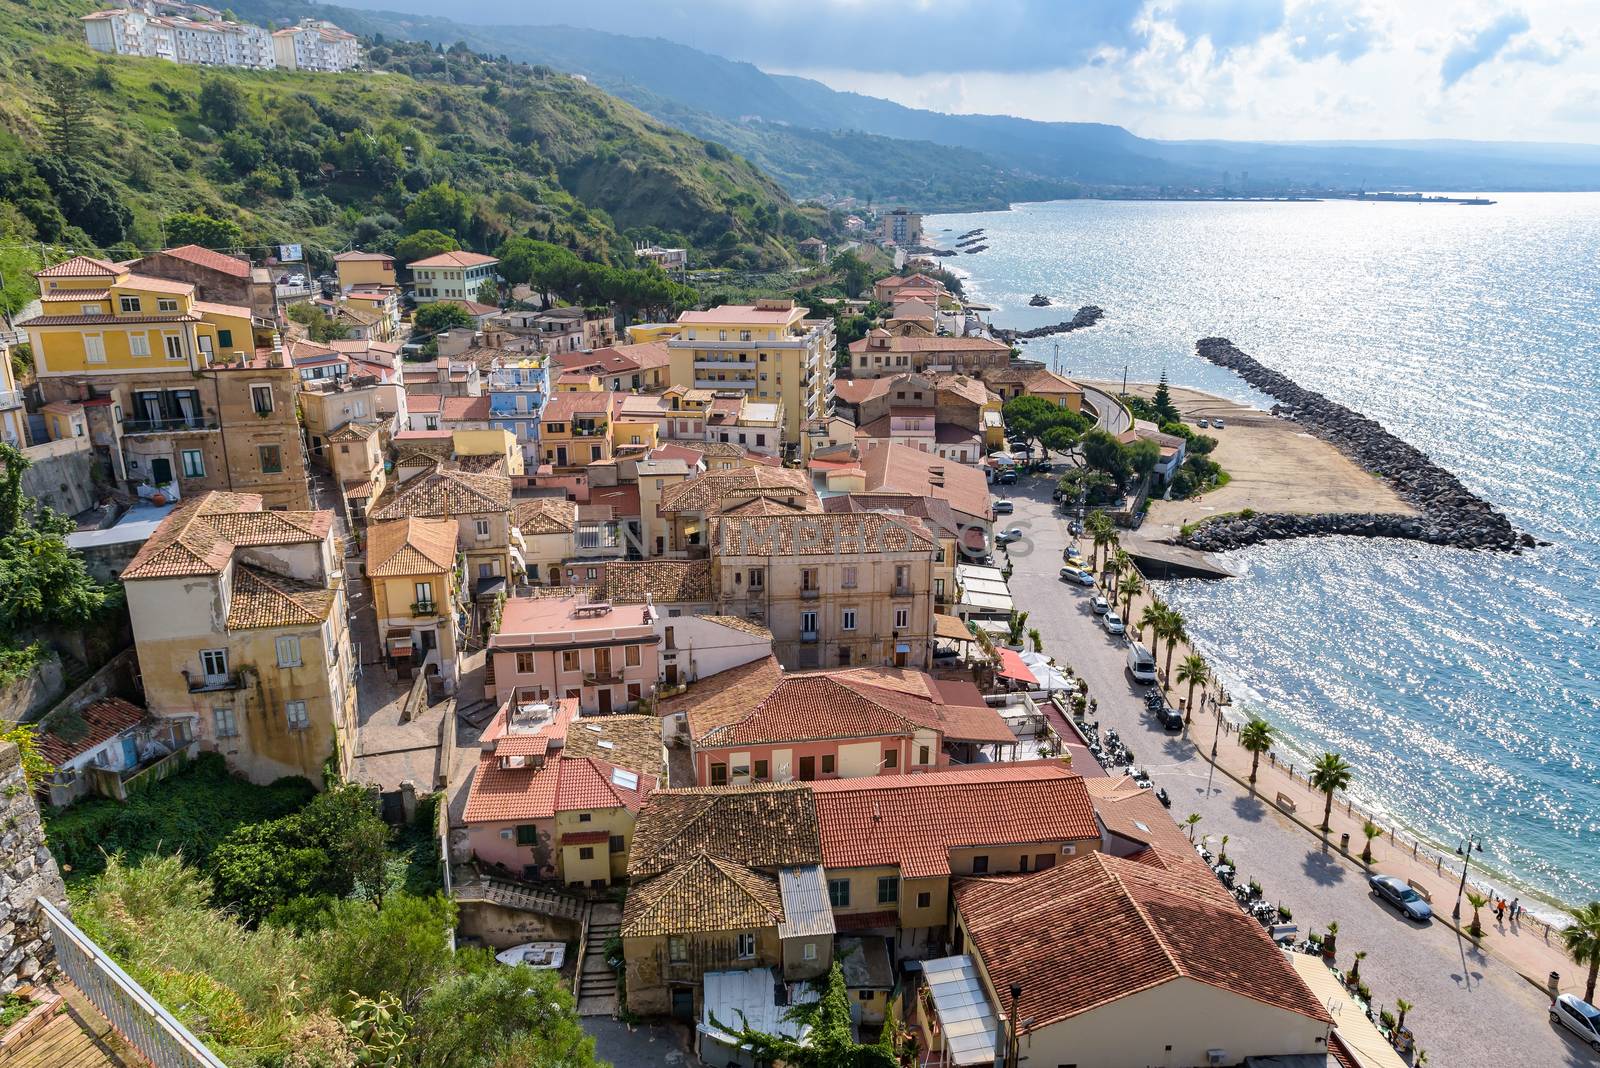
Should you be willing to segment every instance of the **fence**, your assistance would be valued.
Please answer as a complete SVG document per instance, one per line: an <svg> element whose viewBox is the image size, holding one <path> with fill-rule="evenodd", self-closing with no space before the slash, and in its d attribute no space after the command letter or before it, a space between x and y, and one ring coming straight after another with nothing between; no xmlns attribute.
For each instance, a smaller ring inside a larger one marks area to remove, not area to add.
<svg viewBox="0 0 1600 1068"><path fill-rule="evenodd" d="M48 900L38 899L59 964L67 977L129 1042L156 1068L228 1068L221 1061Z"/></svg>

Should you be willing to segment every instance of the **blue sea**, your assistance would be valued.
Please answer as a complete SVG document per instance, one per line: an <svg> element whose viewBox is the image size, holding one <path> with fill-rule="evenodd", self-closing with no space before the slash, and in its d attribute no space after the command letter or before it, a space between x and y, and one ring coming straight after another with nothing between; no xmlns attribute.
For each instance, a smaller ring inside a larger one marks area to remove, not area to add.
<svg viewBox="0 0 1600 1068"><path fill-rule="evenodd" d="M1447 851L1467 833L1482 835L1487 868L1527 892L1568 904L1600 897L1600 194L1505 194L1492 206L1351 203L1058 202L1017 206L1012 211L932 217L929 235L947 248L956 234L983 226L989 250L944 261L965 275L968 297L991 304L997 325L1025 327L1060 321L1082 304L1100 304L1107 316L1097 328L1031 342L1028 353L1082 377L1152 381L1164 370L1173 382L1268 407L1271 401L1194 355L1194 340L1217 334L1301 383L1372 417L1420 448L1548 545L1519 555L1490 555L1383 540L1323 539L1263 546L1229 555L1238 580L1169 582L1163 590L1238 700L1276 724L1300 754L1337 750L1357 767L1356 796ZM1033 293L1048 294L1057 307L1028 308Z"/></svg>

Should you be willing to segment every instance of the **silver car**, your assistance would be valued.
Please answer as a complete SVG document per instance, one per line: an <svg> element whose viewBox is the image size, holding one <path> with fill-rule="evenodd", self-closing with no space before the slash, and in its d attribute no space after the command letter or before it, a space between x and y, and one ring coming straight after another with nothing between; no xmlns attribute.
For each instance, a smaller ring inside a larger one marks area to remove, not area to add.
<svg viewBox="0 0 1600 1068"><path fill-rule="evenodd" d="M1125 625L1119 614L1114 611L1108 611L1102 618L1102 624L1108 635L1119 636L1125 634Z"/></svg>
<svg viewBox="0 0 1600 1068"><path fill-rule="evenodd" d="M1406 918L1422 923L1432 922L1431 906L1410 886L1404 880L1391 876L1373 874L1368 877L1369 887L1379 899L1392 905Z"/></svg>
<svg viewBox="0 0 1600 1068"><path fill-rule="evenodd" d="M1573 994L1561 994L1549 1010L1551 1019L1571 1031L1594 1050L1600 1053L1600 1010Z"/></svg>

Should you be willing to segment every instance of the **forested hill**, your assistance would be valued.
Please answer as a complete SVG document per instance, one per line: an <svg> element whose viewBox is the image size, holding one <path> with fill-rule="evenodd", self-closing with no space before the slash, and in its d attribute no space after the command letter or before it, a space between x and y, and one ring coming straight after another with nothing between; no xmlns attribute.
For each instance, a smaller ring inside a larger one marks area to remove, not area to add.
<svg viewBox="0 0 1600 1068"><path fill-rule="evenodd" d="M631 238L687 244L714 262L736 267L771 267L792 262L794 245L827 220L798 208L770 178L725 148L682 134L571 75L455 49L443 54L427 44L394 42L369 49L372 71L341 74L211 69L91 52L78 18L98 7L93 0L0 0L0 263L9 293L17 284L17 245L30 241L124 255L161 246L173 215L200 214L219 221L215 244L268 246L288 241L333 251L352 244L389 250L418 230L441 230L462 247L490 250L512 235L535 236L611 262L631 262Z"/></svg>

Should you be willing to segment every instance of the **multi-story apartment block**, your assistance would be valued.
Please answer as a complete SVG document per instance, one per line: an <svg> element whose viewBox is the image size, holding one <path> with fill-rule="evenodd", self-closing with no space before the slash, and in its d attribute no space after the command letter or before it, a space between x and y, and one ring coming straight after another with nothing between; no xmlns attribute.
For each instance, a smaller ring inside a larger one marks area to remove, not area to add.
<svg viewBox="0 0 1600 1068"><path fill-rule="evenodd" d="M1010 363L1012 351L1009 345L991 338L974 336L924 336L893 334L881 327L849 345L853 377L866 378L889 374L954 372L974 376L1006 368Z"/></svg>
<svg viewBox="0 0 1600 1068"><path fill-rule="evenodd" d="M825 416L831 405L833 373L834 331L832 319L808 320L804 308L787 299L770 299L751 305L726 305L706 311L685 311L679 318L680 332L666 343L671 355L671 378L674 385L721 392L738 391L755 400L778 405L784 444L796 451L806 422Z"/></svg>
<svg viewBox="0 0 1600 1068"><path fill-rule="evenodd" d="M625 398L615 392L556 392L547 399L540 415L539 446L541 461L556 470L580 470L595 462L611 459L614 445L612 420Z"/></svg>
<svg viewBox="0 0 1600 1068"><path fill-rule="evenodd" d="M407 678L412 671L439 673L452 689L457 678L458 618L463 610L465 559L457 547L457 526L450 519L409 517L369 525L367 532L366 573L372 585L375 612L384 655Z"/></svg>
<svg viewBox="0 0 1600 1068"><path fill-rule="evenodd" d="M361 56L358 38L328 21L305 17L298 25L273 32L271 38L273 56L278 67L289 70L301 70L331 73L350 70L360 66Z"/></svg>
<svg viewBox="0 0 1600 1068"><path fill-rule="evenodd" d="M487 378L491 426L511 432L522 451L525 461L537 466L540 462L539 441L540 420L547 393L547 372L544 358L536 354L506 352L494 357Z"/></svg>
<svg viewBox="0 0 1600 1068"><path fill-rule="evenodd" d="M340 289L347 293L358 286L393 287L398 285L394 257L383 253L354 250L335 255L333 259Z"/></svg>
<svg viewBox="0 0 1600 1068"><path fill-rule="evenodd" d="M510 524L511 499L509 477L504 474L479 473L435 465L397 485L388 487L369 513L372 520L382 522L417 517L450 519L457 525L457 545L465 555L467 574L474 605L483 605L502 593L511 579L522 572L521 537Z"/></svg>
<svg viewBox="0 0 1600 1068"><path fill-rule="evenodd" d="M174 499L213 488L261 494L271 507L301 509L309 505L304 456L296 410L297 376L279 347L258 355L250 308L198 300L192 283L139 275L118 264L81 256L39 272L42 313L20 324L28 330L52 438L88 435L113 482L141 495Z"/></svg>
<svg viewBox="0 0 1600 1068"><path fill-rule="evenodd" d="M277 65L271 33L262 27L229 22L196 7L193 18L182 14L156 14L151 4L95 12L83 17L89 47L97 51L155 58L189 64L269 69Z"/></svg>
<svg viewBox="0 0 1600 1068"><path fill-rule="evenodd" d="M491 639L489 654L493 668L485 674L485 696L501 702L512 700L522 703L574 699L585 712L608 715L652 696L659 674L658 636L652 627L655 612L649 604L628 606L589 602L586 597L569 595L510 599L503 608L500 631Z"/></svg>
<svg viewBox="0 0 1600 1068"><path fill-rule="evenodd" d="M478 290L484 282L493 280L498 260L492 256L463 251L453 251L409 263L407 267L411 275L413 297L419 305L442 300L475 301Z"/></svg>
<svg viewBox="0 0 1600 1068"><path fill-rule="evenodd" d="M205 749L217 751L252 781L265 783L286 775L300 775L320 783L324 762L336 749L347 762L353 754L356 702L341 553L332 534L332 511L268 511L260 495L212 492L184 502L164 520L122 574L148 710L156 717L178 721Z"/></svg>
<svg viewBox="0 0 1600 1068"><path fill-rule="evenodd" d="M739 510L709 519L713 579L719 614L747 616L763 623L773 634L775 654L787 668L866 666L928 667L933 629L934 571L939 539L918 518L884 513L832 514L749 514Z"/></svg>
<svg viewBox="0 0 1600 1068"><path fill-rule="evenodd" d="M864 449L880 443L896 443L973 466L981 462L989 449L1004 446L1001 398L989 390L982 381L963 375L927 375L909 373L889 376L841 380L836 383L836 412L850 418L856 427L857 446Z"/></svg>
<svg viewBox="0 0 1600 1068"><path fill-rule="evenodd" d="M396 382L383 380L363 371L354 375L301 379L299 402L312 460L326 466L334 465L326 447L329 436L347 423L354 422L379 426L386 440L405 426L409 413L406 394Z"/></svg>
<svg viewBox="0 0 1600 1068"><path fill-rule="evenodd" d="M657 392L669 385L670 352L662 341L607 347L597 347L590 351L563 353L552 358L552 363L563 371L581 371L594 374L604 388L620 392Z"/></svg>
<svg viewBox="0 0 1600 1068"><path fill-rule="evenodd" d="M931 304L936 307L950 296L945 286L935 278L919 273L910 275L890 275L875 281L873 291L873 299L881 303L892 304L911 299Z"/></svg>

